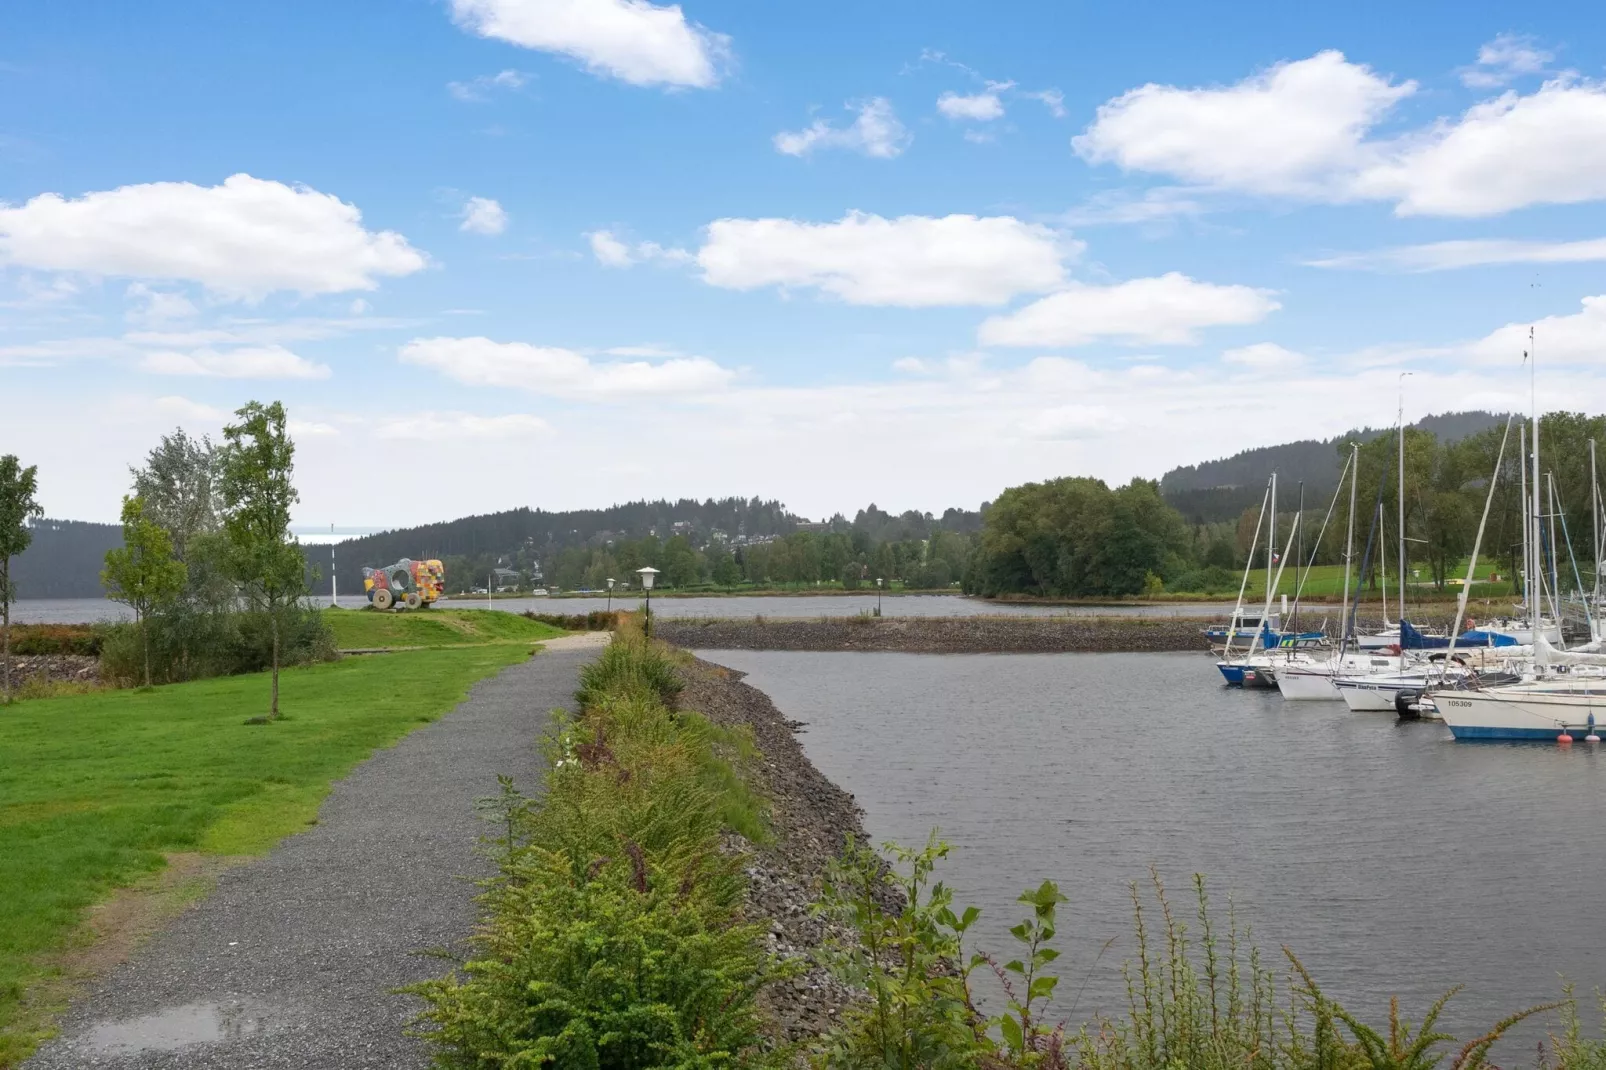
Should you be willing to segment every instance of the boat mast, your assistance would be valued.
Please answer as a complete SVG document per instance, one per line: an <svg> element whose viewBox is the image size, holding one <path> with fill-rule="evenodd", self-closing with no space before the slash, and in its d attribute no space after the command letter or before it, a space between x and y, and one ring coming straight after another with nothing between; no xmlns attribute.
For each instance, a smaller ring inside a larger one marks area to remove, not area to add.
<svg viewBox="0 0 1606 1070"><path fill-rule="evenodd" d="M1269 612L1274 593L1270 585L1272 580L1272 570L1275 563L1275 533L1277 498L1277 475L1274 471L1271 476L1270 489L1270 498L1268 520L1267 568L1266 609L1262 616L1263 622Z"/></svg>
<svg viewBox="0 0 1606 1070"><path fill-rule="evenodd" d="M1304 491L1304 481L1299 481L1298 510L1296 524L1298 535L1296 554L1296 586L1294 608L1289 630L1294 630L1298 619L1299 605L1304 581L1303 564L1304 560L1303 547L1303 520L1305 508Z"/></svg>
<svg viewBox="0 0 1606 1070"><path fill-rule="evenodd" d="M1403 380L1412 372L1401 372L1399 376L1399 406L1397 416L1398 460L1398 528L1399 594L1398 604L1399 618L1403 622L1405 618L1406 584L1405 482L1405 456L1403 410Z"/></svg>
<svg viewBox="0 0 1606 1070"><path fill-rule="evenodd" d="M1540 544L1541 529L1540 446L1539 422L1536 397L1536 377L1535 332L1531 325L1529 354L1531 403L1532 491L1532 551L1534 559L1533 583L1541 601L1543 597L1543 571L1542 548ZM1534 606L1534 628L1537 637L1539 626L1537 599Z"/></svg>
<svg viewBox="0 0 1606 1070"><path fill-rule="evenodd" d="M1520 486L1519 507L1523 517L1522 534L1522 545L1523 561L1521 569L1521 582L1524 605L1529 609L1531 626L1537 629L1537 618L1533 611L1533 604L1531 596L1532 585L1530 535L1528 519L1527 466L1527 426L1525 422L1519 425L1519 464Z"/></svg>
<svg viewBox="0 0 1606 1070"><path fill-rule="evenodd" d="M1601 507L1596 468L1596 444L1593 438L1589 440L1590 457L1593 536L1592 569L1594 574L1593 585L1588 608L1588 615L1592 642L1601 639L1598 619L1600 608L1601 572L1601 552L1600 521Z"/></svg>
<svg viewBox="0 0 1606 1070"><path fill-rule="evenodd" d="M1466 579L1458 596L1456 617L1450 635L1449 651L1453 654L1463 626L1468 597L1474 582L1479 554L1503 461L1504 452L1509 440L1509 432L1516 417L1510 415L1505 428L1486 496L1486 500L1469 562ZM1445 663L1448 667L1448 656Z"/></svg>
<svg viewBox="0 0 1606 1070"><path fill-rule="evenodd" d="M1234 613L1228 628L1223 654L1224 659L1230 658L1232 643L1238 629L1241 625L1248 580L1253 567L1253 559L1261 527L1265 520L1266 506L1270 492L1270 484L1263 498L1262 507L1257 518L1257 526L1251 541L1251 548L1246 557L1246 563Z"/></svg>
<svg viewBox="0 0 1606 1070"><path fill-rule="evenodd" d="M1351 637L1350 598L1349 584L1350 580L1359 464L1358 459L1359 443L1352 443L1350 504L1346 538L1343 602L1343 628L1341 632L1340 652L1342 653Z"/></svg>

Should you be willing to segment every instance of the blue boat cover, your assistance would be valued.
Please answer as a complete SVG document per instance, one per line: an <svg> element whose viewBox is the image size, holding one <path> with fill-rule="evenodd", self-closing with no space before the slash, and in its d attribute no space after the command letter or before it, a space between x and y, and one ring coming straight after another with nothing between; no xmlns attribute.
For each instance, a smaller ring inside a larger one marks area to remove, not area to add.
<svg viewBox="0 0 1606 1070"><path fill-rule="evenodd" d="M1427 650L1448 649L1451 641L1448 637L1429 637L1405 620L1400 623L1402 649L1415 650ZM1516 640L1509 636L1489 631L1474 629L1464 633L1455 640L1456 647L1501 647L1517 645Z"/></svg>

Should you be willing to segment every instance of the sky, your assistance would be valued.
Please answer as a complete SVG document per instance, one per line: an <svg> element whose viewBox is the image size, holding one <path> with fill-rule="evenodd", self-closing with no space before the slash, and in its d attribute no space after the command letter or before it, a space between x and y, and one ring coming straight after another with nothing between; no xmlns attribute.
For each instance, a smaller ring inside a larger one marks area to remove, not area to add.
<svg viewBox="0 0 1606 1070"><path fill-rule="evenodd" d="M973 508L1010 485L1073 474L1119 482L1248 448L1444 411L1528 409L1532 329L1538 407L1606 412L1606 20L1585 3L912 3L774 5L712 0L405 0L259 4L56 2L0 11L0 450L39 467L40 501L51 517L115 521L132 466L173 427L214 437L247 400L282 400L291 414L302 529L393 527L517 507L583 508L642 498L764 496L813 518L860 508Z"/></svg>

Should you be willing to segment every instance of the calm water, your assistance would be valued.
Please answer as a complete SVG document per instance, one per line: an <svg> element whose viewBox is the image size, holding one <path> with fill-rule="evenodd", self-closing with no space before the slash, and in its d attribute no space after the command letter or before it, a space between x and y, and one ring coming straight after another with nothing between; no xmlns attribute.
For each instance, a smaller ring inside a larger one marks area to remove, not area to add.
<svg viewBox="0 0 1606 1070"><path fill-rule="evenodd" d="M1340 703L1283 703L1277 692L1227 691L1200 655L931 655L713 652L703 656L742 671L789 716L808 723L801 741L823 772L857 797L874 839L918 843L936 826L956 848L944 874L964 901L983 907L985 946L1008 951L1007 925L1019 919L1015 895L1049 876L1071 897L1061 928L1068 957L1061 989L1075 990L1104 940L1119 939L1094 972L1074 1018L1125 1005L1118 965L1133 953L1127 884L1157 865L1184 912L1192 873L1203 872L1221 909L1230 895L1268 957L1291 946L1326 988L1368 1019L1382 1023L1391 992L1414 1017L1451 984L1466 983L1446 1022L1465 1036L1514 1009L1559 996L1558 973L1575 980L1581 995L1606 984L1606 927L1592 916L1606 885L1606 856L1596 839L1606 822L1606 753L1580 745L1567 752L1550 745L1455 744L1440 724L1398 725L1392 716L1352 714ZM1503 1053L1508 1066L1528 1057L1516 1041Z"/></svg>
<svg viewBox="0 0 1606 1070"><path fill-rule="evenodd" d="M1173 605L1057 606L992 604L955 595L883 596L882 609L885 616L1062 615L1118 615L1223 617L1231 612L1231 604L1179 603ZM654 601L654 613L665 618L716 617L721 618L855 616L873 611L877 600L874 595L745 597L661 598ZM35 599L17 601L12 607L12 619L21 623L71 623L132 619L130 611L122 605L102 599ZM605 598L532 598L487 600L459 597L440 601L444 608L492 608L499 611L580 614L609 607ZM358 609L368 603L364 595L341 595L339 605ZM636 609L640 600L633 597L615 597L612 608ZM327 597L313 601L327 605Z"/></svg>

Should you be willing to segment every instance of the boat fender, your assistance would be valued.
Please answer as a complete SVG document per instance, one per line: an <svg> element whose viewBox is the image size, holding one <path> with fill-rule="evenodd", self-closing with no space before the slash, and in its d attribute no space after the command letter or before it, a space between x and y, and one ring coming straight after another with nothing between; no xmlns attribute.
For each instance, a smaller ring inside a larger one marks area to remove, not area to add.
<svg viewBox="0 0 1606 1070"><path fill-rule="evenodd" d="M1420 719L1420 710L1416 707L1422 693L1415 689L1402 689L1396 693L1394 701L1397 715L1401 720L1413 720Z"/></svg>
<svg viewBox="0 0 1606 1070"><path fill-rule="evenodd" d="M1557 743L1561 745L1570 745L1573 741L1573 737L1564 729L1557 738Z"/></svg>

